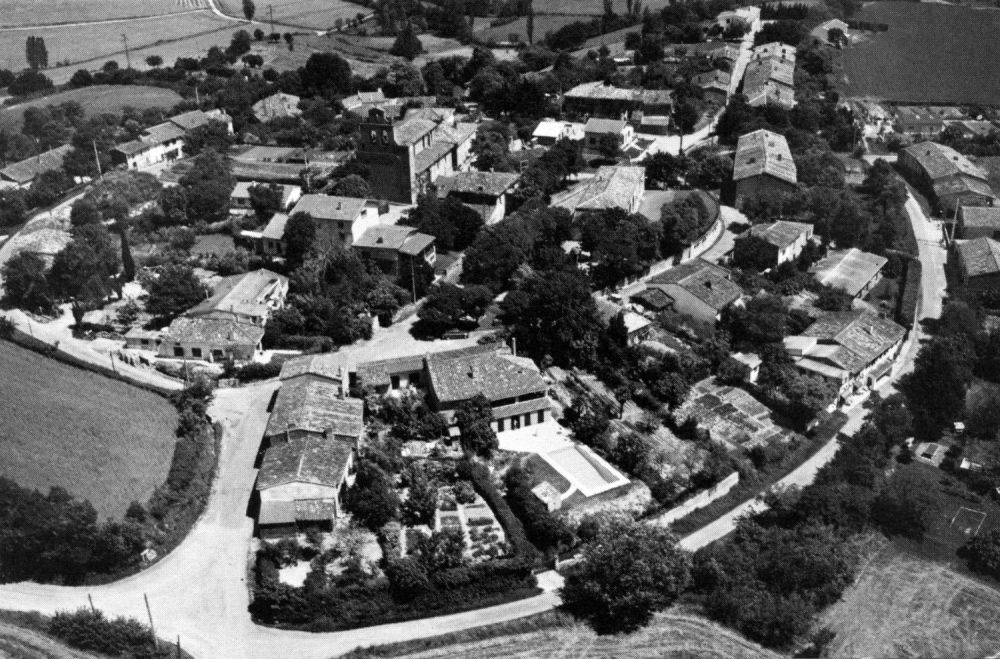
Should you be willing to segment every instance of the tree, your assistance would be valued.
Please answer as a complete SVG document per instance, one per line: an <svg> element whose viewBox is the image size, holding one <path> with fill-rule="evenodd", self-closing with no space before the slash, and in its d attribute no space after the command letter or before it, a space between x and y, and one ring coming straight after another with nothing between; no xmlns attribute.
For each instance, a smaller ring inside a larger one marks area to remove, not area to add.
<svg viewBox="0 0 1000 659"><path fill-rule="evenodd" d="M318 227L313 217L307 213L298 212L291 215L286 224L283 239L285 243L285 252L286 262L290 271L298 269L305 261L313 247L317 237Z"/></svg>
<svg viewBox="0 0 1000 659"><path fill-rule="evenodd" d="M36 312L47 312L53 308L53 300L47 277L47 265L38 255L28 252L20 252L8 260L2 268L2 277L4 284L4 305Z"/></svg>
<svg viewBox="0 0 1000 659"><path fill-rule="evenodd" d="M370 184L362 177L356 174L350 174L342 178L337 179L331 182L328 191L329 195L358 198L369 198L373 195Z"/></svg>
<svg viewBox="0 0 1000 659"><path fill-rule="evenodd" d="M566 608L578 616L589 620L599 633L629 632L648 624L654 613L671 605L687 587L690 573L690 557L677 547L675 537L667 530L640 523L618 519L604 525L599 531L595 539L584 547L582 559L576 570L568 575L560 594Z"/></svg>
<svg viewBox="0 0 1000 659"><path fill-rule="evenodd" d="M461 529L453 528L445 528L434 532L429 536L421 534L417 541L417 549L418 559L431 574L445 570L463 566L467 562L464 556L465 544L464 535Z"/></svg>
<svg viewBox="0 0 1000 659"><path fill-rule="evenodd" d="M8 92L13 96L24 96L52 89L54 86L51 80L43 74L36 70L28 69L18 74L14 81L8 87Z"/></svg>
<svg viewBox="0 0 1000 659"><path fill-rule="evenodd" d="M43 37L29 36L26 41L26 59L30 69L35 70L48 67L48 54Z"/></svg>
<svg viewBox="0 0 1000 659"><path fill-rule="evenodd" d="M974 537L959 551L966 558L970 569L976 572L1000 579L1000 531L994 530L987 534Z"/></svg>
<svg viewBox="0 0 1000 659"><path fill-rule="evenodd" d="M153 68L159 68L163 63L163 59L161 56L153 54L145 58L147 65Z"/></svg>
<svg viewBox="0 0 1000 659"><path fill-rule="evenodd" d="M937 336L921 348L914 363L914 370L903 378L902 387L917 420L915 431L925 437L934 437L940 429L946 427L959 418L964 408L966 388L972 377L970 346L956 337L945 337Z"/></svg>
<svg viewBox="0 0 1000 659"><path fill-rule="evenodd" d="M134 280L136 276L136 266L129 242L128 235L128 227L124 224L119 224L119 232L121 251L122 273L122 280L125 282L130 282Z"/></svg>
<svg viewBox="0 0 1000 659"><path fill-rule="evenodd" d="M305 94L309 96L317 95L329 100L338 95L345 95L352 92L352 74L350 66L344 58L335 53L329 52L311 54L304 67L300 68L300 78Z"/></svg>
<svg viewBox="0 0 1000 659"><path fill-rule="evenodd" d="M27 205L24 192L16 189L9 189L7 190L0 190L0 226L11 226L23 223L27 218Z"/></svg>
<svg viewBox="0 0 1000 659"><path fill-rule="evenodd" d="M243 0L242 5L243 14L248 21L253 21L255 14L256 8L254 2L251 0Z"/></svg>
<svg viewBox="0 0 1000 659"><path fill-rule="evenodd" d="M294 35L287 32L282 35L288 47L289 51L294 51Z"/></svg>
<svg viewBox="0 0 1000 659"><path fill-rule="evenodd" d="M828 30L827 35L828 42L837 46L847 42L846 36L843 30L839 28L832 28Z"/></svg>
<svg viewBox="0 0 1000 659"><path fill-rule="evenodd" d="M598 150L601 155L608 159L613 159L617 157L620 145L620 140L618 135L613 133L603 133L600 137L598 143Z"/></svg>
<svg viewBox="0 0 1000 659"><path fill-rule="evenodd" d="M438 498L438 486L428 473L426 468L414 462L406 471L405 475L407 490L407 497L401 508L406 523L410 525L433 524Z"/></svg>
<svg viewBox="0 0 1000 659"><path fill-rule="evenodd" d="M461 404L456 412L455 418L460 434L460 440L466 453L489 459L494 451L499 447L497 438L492 426L493 416L490 401L481 393Z"/></svg>
<svg viewBox="0 0 1000 659"><path fill-rule="evenodd" d="M430 289L427 300L418 312L420 334L439 337L448 330L468 326L482 315L492 300L492 293L484 286L469 286L462 288L445 282L434 286Z"/></svg>
<svg viewBox="0 0 1000 659"><path fill-rule="evenodd" d="M89 304L98 302L110 295L120 265L119 252L106 228L99 224L89 224L74 228L72 242L55 256L49 275L50 287L55 296L64 299L72 299Z"/></svg>
<svg viewBox="0 0 1000 659"><path fill-rule="evenodd" d="M424 52L422 45L415 31L411 22L407 22L403 29L397 37L390 50L390 54L402 57L411 61L418 55Z"/></svg>
<svg viewBox="0 0 1000 659"><path fill-rule="evenodd" d="M379 466L368 460L360 459L357 467L355 483L347 492L345 506L357 521L373 532L377 531L390 521L398 518L400 503L399 499L388 475Z"/></svg>
<svg viewBox="0 0 1000 659"><path fill-rule="evenodd" d="M533 0L527 0L526 27L526 33L528 44L532 46L534 37L534 21Z"/></svg>
<svg viewBox="0 0 1000 659"><path fill-rule="evenodd" d="M211 149L221 154L225 153L236 140L235 136L230 132L227 124L221 121L213 120L186 132L184 136L185 153L192 157L206 150Z"/></svg>
<svg viewBox="0 0 1000 659"><path fill-rule="evenodd" d="M224 220L228 217L230 198L236 182L232 174L231 163L227 156L211 149L206 149L196 157L190 170L180 179L179 184L186 191L188 204L188 216L196 221L202 221L208 223Z"/></svg>
<svg viewBox="0 0 1000 659"><path fill-rule="evenodd" d="M270 219L277 211L281 210L281 206L283 198L283 190L282 186L275 183L269 184L258 184L249 187L248 191L250 204L259 222L264 222Z"/></svg>
<svg viewBox="0 0 1000 659"><path fill-rule="evenodd" d="M171 317L179 314L205 299L208 292L190 266L180 264L164 266L158 275L151 273L144 273L140 281L147 293L145 309L156 317Z"/></svg>
<svg viewBox="0 0 1000 659"><path fill-rule="evenodd" d="M226 51L228 56L235 60L240 56L250 52L252 45L252 36L245 30L238 30L233 36L229 45Z"/></svg>
<svg viewBox="0 0 1000 659"><path fill-rule="evenodd" d="M75 227L90 224L98 224L102 222L103 218L95 203L91 200L87 198L83 198L74 203L71 207L70 217L71 225Z"/></svg>
<svg viewBox="0 0 1000 659"><path fill-rule="evenodd" d="M93 84L93 76L87 69L79 69L72 75L69 81L70 86L79 88L89 86Z"/></svg>
<svg viewBox="0 0 1000 659"><path fill-rule="evenodd" d="M733 264L742 269L760 272L776 265L776 255L775 248L762 237L755 235L745 235L734 241L733 256Z"/></svg>

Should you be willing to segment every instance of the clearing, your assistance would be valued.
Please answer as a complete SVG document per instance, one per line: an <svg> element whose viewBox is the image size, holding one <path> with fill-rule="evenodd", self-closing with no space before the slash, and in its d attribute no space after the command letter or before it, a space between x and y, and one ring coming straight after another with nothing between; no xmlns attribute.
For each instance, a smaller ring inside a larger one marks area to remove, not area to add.
<svg viewBox="0 0 1000 659"><path fill-rule="evenodd" d="M72 494L90 500L101 517L121 517L131 500L146 501L154 488L165 481L175 445L176 411L165 398L142 389L55 361L6 341L0 341L0 416L4 421L5 429L0 447L0 475L25 486L47 491L52 485L62 486Z"/></svg>
<svg viewBox="0 0 1000 659"><path fill-rule="evenodd" d="M1000 592L972 578L963 575L944 565L919 558L900 550L896 545L883 539L876 542L867 563L860 572L857 581L844 594L841 600L823 613L817 625L829 627L837 634L825 654L834 657L915 657L919 656L976 657L991 655L1000 650Z"/></svg>
<svg viewBox="0 0 1000 659"><path fill-rule="evenodd" d="M167 15L208 8L207 0L130 0L124 3L119 0L47 0L43 2L3 2L2 27L51 25Z"/></svg>
<svg viewBox="0 0 1000 659"><path fill-rule="evenodd" d="M899 2L878 2L867 5L855 18L860 21L889 24L888 32L865 33L864 41L843 51L848 95L868 95L899 103L984 104L1000 104L1000 87L994 82L1000 78L1000 42L995 38L1000 24L1000 11L991 9L974 9L943 4Z"/></svg>
<svg viewBox="0 0 1000 659"><path fill-rule="evenodd" d="M120 114L124 107L129 106L140 110L155 107L169 109L182 101L182 97L172 90L160 87L133 85L98 85L62 92L32 100L0 111L0 129L19 134L22 128L24 111L30 107L42 107L74 101L82 105L86 117L104 113Z"/></svg>
<svg viewBox="0 0 1000 659"><path fill-rule="evenodd" d="M336 18L345 20L357 18L358 13L369 17L373 12L362 4L349 2L345 0L274 0L268 3L257 3L255 18L256 22L265 24L270 21L269 7L273 7L274 23L296 27L321 30L333 29ZM222 12L233 17L243 18L242 0L217 0L217 4Z"/></svg>

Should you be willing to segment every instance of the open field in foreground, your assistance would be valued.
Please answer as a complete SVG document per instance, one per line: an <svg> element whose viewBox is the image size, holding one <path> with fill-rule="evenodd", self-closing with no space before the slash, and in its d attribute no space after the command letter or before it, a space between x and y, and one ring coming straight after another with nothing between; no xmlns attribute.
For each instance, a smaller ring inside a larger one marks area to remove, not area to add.
<svg viewBox="0 0 1000 659"><path fill-rule="evenodd" d="M359 3L353 3L346 0L274 0L268 3L258 2L256 8L255 22L266 23L271 19L267 8L272 5L274 21L285 25L322 30L334 28L335 19L340 18L346 20L354 18L359 13L369 16L373 11ZM223 13L243 19L242 0L217 0L217 4Z"/></svg>
<svg viewBox="0 0 1000 659"><path fill-rule="evenodd" d="M406 657L410 659L442 659L461 656L466 659L519 658L555 658L594 659L612 657L639 659L697 657L701 659L776 659L780 656L757 645L736 633L704 619L691 615L672 613L657 614L650 626L632 634L616 636L597 636L588 625L576 622L564 614L548 613L490 627L467 630L458 634L389 646L377 647L370 651L360 650L351 654L352 659L364 657ZM438 645L441 640L450 641L448 645Z"/></svg>
<svg viewBox="0 0 1000 659"><path fill-rule="evenodd" d="M151 16L158 16L208 8L207 0L130 0L126 3L119 0L48 0L32 2L6 0L1 3L0 26L6 27L63 24Z"/></svg>
<svg viewBox="0 0 1000 659"><path fill-rule="evenodd" d="M1000 43L996 38L1000 22L1000 11L988 9L981 10L940 4L901 2L878 2L869 4L856 16L857 20L889 24L889 31L875 34L868 33L865 41L844 51L844 59L849 94L870 95L897 102L966 103L1000 104Z"/></svg>
<svg viewBox="0 0 1000 659"><path fill-rule="evenodd" d="M84 88L69 90L23 103L0 111L0 129L10 132L20 132L23 122L24 111L30 107L42 107L74 101L82 105L87 117L103 113L120 114L124 107L129 106L139 109L158 107L169 109L183 100L181 96L172 90L158 87L131 85L126 86L99 85Z"/></svg>
<svg viewBox="0 0 1000 659"><path fill-rule="evenodd" d="M142 389L55 361L5 341L0 341L0 415L4 429L0 439L0 475L23 485L46 491L53 485L61 486L74 495L89 499L101 516L121 516L131 500L145 501L156 486L164 482L172 459L175 441L176 411L165 398Z"/></svg>
<svg viewBox="0 0 1000 659"><path fill-rule="evenodd" d="M818 625L831 628L836 635L825 656L836 657L980 657L1000 652L1000 591L937 563L928 561L903 552L890 542L883 540L874 546L868 563L862 569L854 585L847 590L841 600L822 615Z"/></svg>

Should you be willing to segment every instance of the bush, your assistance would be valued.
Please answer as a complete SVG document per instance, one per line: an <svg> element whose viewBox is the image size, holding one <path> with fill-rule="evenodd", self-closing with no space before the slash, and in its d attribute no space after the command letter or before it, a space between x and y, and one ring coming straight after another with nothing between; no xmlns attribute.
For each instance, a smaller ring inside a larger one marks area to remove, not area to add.
<svg viewBox="0 0 1000 659"><path fill-rule="evenodd" d="M561 520L552 514L531 490L531 482L530 475L518 467L513 467L506 476L507 494L506 498L517 517L523 521L528 538L537 546L544 549L552 548L561 551L572 546L576 539L571 529Z"/></svg>
<svg viewBox="0 0 1000 659"><path fill-rule="evenodd" d="M118 617L113 620L106 619L102 612L80 609L73 613L58 612L49 623L48 632L73 647L114 656L146 656L156 649L149 628L135 619Z"/></svg>
<svg viewBox="0 0 1000 659"><path fill-rule="evenodd" d="M459 476L463 479L470 481L479 495L483 498L493 511L504 530L516 556L531 560L536 556L537 552L527 537L522 523L513 512L507 502L493 484L488 467L481 463L464 460L458 464Z"/></svg>

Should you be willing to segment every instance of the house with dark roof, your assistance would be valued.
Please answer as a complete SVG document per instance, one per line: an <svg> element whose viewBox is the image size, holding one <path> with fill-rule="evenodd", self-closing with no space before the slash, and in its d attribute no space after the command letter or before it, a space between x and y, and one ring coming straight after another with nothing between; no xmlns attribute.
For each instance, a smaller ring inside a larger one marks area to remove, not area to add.
<svg viewBox="0 0 1000 659"><path fill-rule="evenodd" d="M844 403L854 394L880 386L891 374L892 365L906 335L906 328L868 309L827 313L808 327L801 335L784 337L783 342L786 350L792 357L797 368L808 374L821 377L837 385L839 402Z"/></svg>
<svg viewBox="0 0 1000 659"><path fill-rule="evenodd" d="M987 172L950 147L933 142L923 142L901 150L898 155L897 166L914 184L932 197L945 213L954 213L958 206L993 206L997 200L989 185Z"/></svg>
<svg viewBox="0 0 1000 659"><path fill-rule="evenodd" d="M276 397L264 435L266 447L308 436L339 440L355 443L359 440L364 430L363 417L363 400L346 396L346 384L312 378L291 378L283 381Z"/></svg>
<svg viewBox="0 0 1000 659"><path fill-rule="evenodd" d="M229 360L240 361L248 361L262 350L261 342L264 334L263 326L232 319L182 316L175 319L163 333L158 352L160 357L192 359L216 362Z"/></svg>
<svg viewBox="0 0 1000 659"><path fill-rule="evenodd" d="M265 122L281 118L292 118L297 117L302 114L299 108L300 97L282 92L278 92L259 101L252 106L252 112L259 122Z"/></svg>
<svg viewBox="0 0 1000 659"><path fill-rule="evenodd" d="M964 206L960 205L957 212L957 237L968 240L981 237L996 238L1000 232L1000 206Z"/></svg>
<svg viewBox="0 0 1000 659"><path fill-rule="evenodd" d="M895 111L895 128L900 133L918 139L933 139L939 136L944 127L943 118L925 107L919 106L898 106Z"/></svg>
<svg viewBox="0 0 1000 659"><path fill-rule="evenodd" d="M714 69L694 76L691 80L693 84L702 90L704 100L721 107L727 103L731 84L731 73Z"/></svg>
<svg viewBox="0 0 1000 659"><path fill-rule="evenodd" d="M769 58L755 58L749 62L744 73L743 82L743 92L751 106L775 105L788 109L796 105L794 89L794 61Z"/></svg>
<svg viewBox="0 0 1000 659"><path fill-rule="evenodd" d="M1000 242L989 237L981 237L976 239L955 241L955 254L957 258L959 272L961 280L966 287L977 290L992 289L1000 289Z"/></svg>
<svg viewBox="0 0 1000 659"><path fill-rule="evenodd" d="M487 225L497 223L506 216L507 198L516 187L520 179L520 175L516 173L494 172L483 172L470 170L439 178L436 183L437 193L440 198L453 197L477 211Z"/></svg>
<svg viewBox="0 0 1000 659"><path fill-rule="evenodd" d="M642 117L648 115L667 116L671 114L673 102L670 90L658 90L635 88L621 88L603 81L582 83L566 92L563 97L564 107L567 112L594 117L617 119L624 119L638 124Z"/></svg>
<svg viewBox="0 0 1000 659"><path fill-rule="evenodd" d="M646 291L658 290L660 295L652 294L665 304L663 311L668 309L701 322L714 324L721 316L722 310L742 297L744 292L739 285L732 281L731 274L727 269L699 258L697 258L669 269L648 279L646 283Z"/></svg>
<svg viewBox="0 0 1000 659"><path fill-rule="evenodd" d="M118 145L111 150L112 162L116 165L125 165L128 169L142 168L166 161L171 161L185 157L184 146L184 138L190 131L214 121L221 122L227 126L228 132L232 132L232 119L221 108L208 111L194 110L183 113L170 118L166 121L145 129L137 140Z"/></svg>
<svg viewBox="0 0 1000 659"><path fill-rule="evenodd" d="M438 122L417 115L398 121L381 109L373 108L360 126L362 138L358 144L357 159L371 169L371 182L376 197L402 203L415 204L418 196L440 177L469 168L471 156L471 143L476 131L476 124L443 120Z"/></svg>
<svg viewBox="0 0 1000 659"><path fill-rule="evenodd" d="M287 277L265 269L259 269L250 272L224 277L214 290L212 295L187 311L185 315L192 318L206 318L236 321L255 325L264 326L272 312L283 307L288 291L289 282Z"/></svg>
<svg viewBox="0 0 1000 659"><path fill-rule="evenodd" d="M377 225L379 214L377 206L364 198L343 197L320 194L306 194L301 197L288 215L291 216L300 213L308 214L314 219L317 229L317 240L325 241L344 248L349 248L369 229ZM268 234L277 234L277 226L274 231L264 230ZM283 243L283 231L281 240Z"/></svg>
<svg viewBox="0 0 1000 659"><path fill-rule="evenodd" d="M797 188L797 169L785 137L765 129L762 129L740 136L736 148L733 178L735 186L735 197L737 206L750 197L760 195L770 195L794 192Z"/></svg>
<svg viewBox="0 0 1000 659"><path fill-rule="evenodd" d="M9 165L0 170L0 181L9 183L21 189L28 189L37 176L47 171L62 169L65 156L73 149L72 145L66 144Z"/></svg>
<svg viewBox="0 0 1000 659"><path fill-rule="evenodd" d="M552 195L551 206L567 209L572 213L598 212L617 208L630 213L636 213L641 205L645 188L645 168L641 166L601 166L591 178L581 181L565 191Z"/></svg>
<svg viewBox="0 0 1000 659"><path fill-rule="evenodd" d="M414 228L402 225L379 225L370 228L353 244L352 249L374 260L388 274L396 275L404 269L409 269L421 262L433 267L436 259L435 237L418 231Z"/></svg>
<svg viewBox="0 0 1000 659"><path fill-rule="evenodd" d="M615 141L619 150L623 149L635 140L635 129L624 120L614 119L589 118L584 127L585 140L584 147L592 151L598 151L605 136L611 136Z"/></svg>
<svg viewBox="0 0 1000 659"><path fill-rule="evenodd" d="M737 239L745 239L751 236L762 240L771 250L773 265L777 266L787 262L794 261L800 254L813 235L813 224L780 220L769 224L761 224L752 226L745 234Z"/></svg>
<svg viewBox="0 0 1000 659"><path fill-rule="evenodd" d="M842 250L832 250L822 259L814 264L809 271L819 283L838 289L857 299L865 297L881 278L881 271L888 262L888 258L853 248Z"/></svg>

